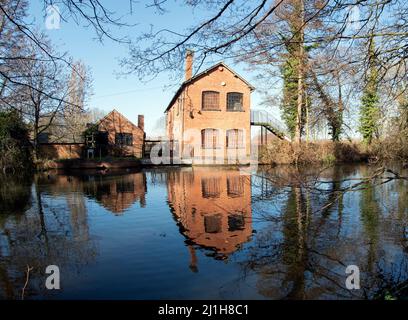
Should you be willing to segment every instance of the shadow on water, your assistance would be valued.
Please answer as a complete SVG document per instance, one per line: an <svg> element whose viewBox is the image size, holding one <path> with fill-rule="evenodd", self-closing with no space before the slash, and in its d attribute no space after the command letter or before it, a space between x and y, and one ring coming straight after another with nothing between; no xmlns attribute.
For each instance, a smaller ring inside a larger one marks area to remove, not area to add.
<svg viewBox="0 0 408 320"><path fill-rule="evenodd" d="M159 298L165 291L168 298L207 298L220 297L220 290L229 283L230 288L239 287L239 298L306 299L407 298L408 272L408 181L395 180L382 184L374 180L351 192L341 191L356 179L372 175L374 167L345 165L324 169L305 168L300 171L292 167L262 167L251 175L242 175L239 170L223 168L159 168L142 171L112 172L47 173L21 180L8 178L2 182L0 189L0 298L21 299L21 291L25 283L27 266L32 267L25 298L62 298L83 297ZM45 290L45 267L52 264L59 265L68 279L60 292ZM347 265L357 265L361 272L361 290L348 290L345 286ZM222 298L237 297L231 289ZM85 278L90 289L82 289L81 284ZM183 297L177 289L181 284L185 288ZM127 276L136 281L129 282Z"/></svg>

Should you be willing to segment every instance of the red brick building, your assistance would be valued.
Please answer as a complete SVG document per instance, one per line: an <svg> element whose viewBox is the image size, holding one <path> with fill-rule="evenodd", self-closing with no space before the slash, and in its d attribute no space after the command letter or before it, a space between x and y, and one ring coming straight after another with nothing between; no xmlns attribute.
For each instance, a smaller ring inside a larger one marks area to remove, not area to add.
<svg viewBox="0 0 408 320"><path fill-rule="evenodd" d="M186 58L185 80L172 99L166 109L166 130L168 139L174 143L174 150L184 159L191 157L194 163L212 163L216 158L223 163L232 163L227 158L234 158L247 159L243 162L249 162L251 137L250 128L250 94L255 88L225 64L221 62L192 77L193 63L193 52L188 52Z"/></svg>
<svg viewBox="0 0 408 320"><path fill-rule="evenodd" d="M99 133L99 143L107 147L106 154L117 156L132 156L140 158L143 156L143 150L145 134L144 129L144 115L138 115L138 125L134 124L124 116L116 110L113 110L97 123L97 129Z"/></svg>

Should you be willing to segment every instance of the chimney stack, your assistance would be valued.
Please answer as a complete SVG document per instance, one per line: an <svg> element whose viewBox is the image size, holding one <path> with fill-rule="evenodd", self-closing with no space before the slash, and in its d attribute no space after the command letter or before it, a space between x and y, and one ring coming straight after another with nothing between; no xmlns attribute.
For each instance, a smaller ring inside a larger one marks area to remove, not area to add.
<svg viewBox="0 0 408 320"><path fill-rule="evenodd" d="M193 70L193 62L194 52L191 50L187 50L186 54L185 63L185 79L186 81L192 78Z"/></svg>
<svg viewBox="0 0 408 320"><path fill-rule="evenodd" d="M138 115L138 126L143 132L144 130L144 116L142 115Z"/></svg>

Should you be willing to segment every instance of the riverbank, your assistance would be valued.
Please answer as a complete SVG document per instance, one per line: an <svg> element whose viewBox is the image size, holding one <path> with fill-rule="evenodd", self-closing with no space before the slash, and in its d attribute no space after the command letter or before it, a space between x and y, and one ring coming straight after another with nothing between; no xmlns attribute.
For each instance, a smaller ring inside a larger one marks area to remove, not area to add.
<svg viewBox="0 0 408 320"><path fill-rule="evenodd" d="M399 162L404 167L408 167L408 156L405 155L404 150L396 150L397 146L391 144L387 141L377 142L369 146L360 142L351 142L347 141L337 142L330 141L304 142L301 145L282 140L274 140L273 142L265 146L258 147L258 158L259 164L268 165L332 165L338 163L358 163ZM112 157L105 157L101 159L74 159L52 160L41 160L34 164L36 171L45 171L55 169L75 169L79 170L94 169L120 169L141 168L155 166L147 159L143 159L124 157L120 158ZM185 166L192 166L191 162L181 164Z"/></svg>
<svg viewBox="0 0 408 320"><path fill-rule="evenodd" d="M276 165L281 164L304 164L323 164L346 163L351 163L368 162L372 159L374 154L371 149L361 143L353 142L335 142L329 141L309 142L305 142L300 145L291 143L287 141L279 140L260 148L259 155L259 163Z"/></svg>
<svg viewBox="0 0 408 320"><path fill-rule="evenodd" d="M82 170L93 169L116 169L141 168L141 160L136 158L104 158L102 159L75 159L53 160L46 160L38 161L35 165L37 171L45 171L55 169L61 169L65 170L76 169Z"/></svg>

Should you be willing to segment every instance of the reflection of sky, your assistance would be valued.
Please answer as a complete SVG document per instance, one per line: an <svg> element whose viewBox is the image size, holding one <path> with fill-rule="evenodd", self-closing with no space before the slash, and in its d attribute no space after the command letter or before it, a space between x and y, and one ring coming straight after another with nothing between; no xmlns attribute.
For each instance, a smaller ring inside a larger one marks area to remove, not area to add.
<svg viewBox="0 0 408 320"><path fill-rule="evenodd" d="M40 226L35 223L29 226L24 225L24 219L9 214L6 218L10 233L18 232L25 239L6 247L4 238L0 241L2 257L7 256L7 252L22 253L30 252L27 258L61 266L63 291L49 293L48 298L114 298L118 299L135 298L145 299L154 298L278 298L289 288L294 275L304 274L308 287L337 288L316 272L327 269L328 275L343 283L345 266L337 261L346 264L356 264L365 272L378 264L383 267L386 276L396 277L400 267L408 261L401 245L406 217L398 218L396 207L396 194L404 190L403 186L397 189L394 183L378 188L375 193L375 204L366 203L367 208L379 208L379 213L366 211L366 217L362 217L362 192L347 193L343 198L343 209L340 214L336 204L323 214L317 210L328 201L323 195L315 195L310 198L312 212L308 225L304 219L299 230L306 228L304 233L298 233L299 226L293 203L289 203L291 188L264 199L260 198L259 178L252 177L252 228L254 232L250 240L224 260L215 259L214 250L199 246L182 234L168 203L168 191L165 176L148 171L146 175L147 184L146 207L141 207L138 199L120 215L115 215L90 193L82 195L78 178L54 180L41 180L40 188L45 220L50 243L49 252L43 238L38 237ZM188 245L193 246L197 257L197 273L190 269L191 258ZM123 176L98 177L94 181L102 179L112 183L123 180ZM26 214L29 217L38 217L35 200ZM255 270L248 268L252 262L265 264L256 265ZM374 264L370 266L368 259L370 253L374 258ZM13 260L18 261L26 256L14 256ZM305 245L302 249L295 246L303 241ZM326 292L320 298L334 296ZM354 172L340 177L356 176ZM402 271L403 278L408 272ZM94 183L89 180L82 183Z"/></svg>

